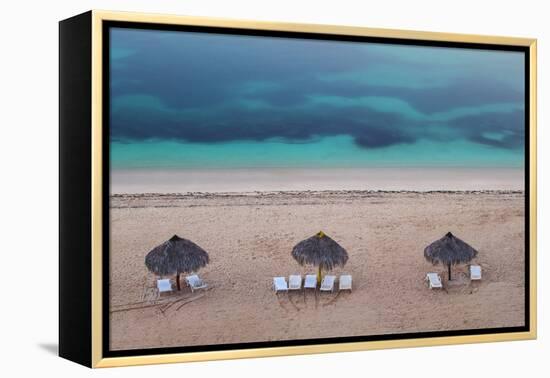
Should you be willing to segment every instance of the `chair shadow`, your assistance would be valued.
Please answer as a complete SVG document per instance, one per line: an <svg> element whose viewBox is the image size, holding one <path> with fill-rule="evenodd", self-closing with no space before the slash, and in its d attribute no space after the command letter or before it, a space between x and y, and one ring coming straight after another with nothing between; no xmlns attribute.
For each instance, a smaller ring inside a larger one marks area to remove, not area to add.
<svg viewBox="0 0 550 378"><path fill-rule="evenodd" d="M59 348L57 343L42 343L38 344L38 347L49 353L57 356L59 351Z"/></svg>

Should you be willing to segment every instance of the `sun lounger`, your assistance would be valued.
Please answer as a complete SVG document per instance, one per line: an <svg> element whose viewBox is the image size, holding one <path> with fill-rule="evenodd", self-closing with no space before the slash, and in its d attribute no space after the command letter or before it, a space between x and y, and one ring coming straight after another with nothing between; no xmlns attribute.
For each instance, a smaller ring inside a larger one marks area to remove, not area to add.
<svg viewBox="0 0 550 378"><path fill-rule="evenodd" d="M320 291L328 291L332 292L334 289L334 284L336 277L337 276L327 275L323 278L320 289Z"/></svg>
<svg viewBox="0 0 550 378"><path fill-rule="evenodd" d="M439 288L443 288L441 277L436 273L428 273L426 276L426 280L428 283L430 289Z"/></svg>
<svg viewBox="0 0 550 378"><path fill-rule="evenodd" d="M276 293L280 292L281 291L287 292L288 290L287 282L286 281L285 277L274 277L273 280L273 288Z"/></svg>
<svg viewBox="0 0 550 378"><path fill-rule="evenodd" d="M317 276L315 275L307 275L305 276L304 285L304 289L316 289L317 285Z"/></svg>
<svg viewBox="0 0 550 378"><path fill-rule="evenodd" d="M193 292L198 289L202 289L207 288L207 284L201 279L200 279L198 275L190 275L185 278L186 281L189 286Z"/></svg>
<svg viewBox="0 0 550 378"><path fill-rule="evenodd" d="M302 281L301 275L291 275L289 276L288 289L291 290L299 290L301 289Z"/></svg>
<svg viewBox="0 0 550 378"><path fill-rule="evenodd" d="M339 281L339 290L348 290L352 291L352 276L350 275L341 275Z"/></svg>
<svg viewBox="0 0 550 378"><path fill-rule="evenodd" d="M477 265L471 265L470 268L470 279L473 280L481 280L481 266Z"/></svg>
<svg viewBox="0 0 550 378"><path fill-rule="evenodd" d="M161 280L157 280L157 286L159 293L167 292L171 292L172 291L172 287L169 279L159 279Z"/></svg>

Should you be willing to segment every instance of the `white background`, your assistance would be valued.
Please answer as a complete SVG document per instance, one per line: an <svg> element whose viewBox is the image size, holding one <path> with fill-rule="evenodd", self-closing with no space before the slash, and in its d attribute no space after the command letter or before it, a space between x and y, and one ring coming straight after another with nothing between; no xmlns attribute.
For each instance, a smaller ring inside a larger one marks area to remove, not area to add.
<svg viewBox="0 0 550 378"><path fill-rule="evenodd" d="M293 1L279 0L257 1L234 0L124 1L19 1L1 2L0 113L0 151L1 173L0 197L2 290L0 296L0 370L3 376L66 376L199 377L221 376L312 377L406 376L411 377L498 377L545 376L550 372L550 333L547 320L549 275L547 255L550 228L548 195L549 133L547 128L549 99L550 29L545 1L469 1L426 1L422 0L384 1ZM539 281L539 339L535 341L376 351L155 366L108 369L92 371L57 357L58 187L58 21L92 8L310 23L323 23L463 33L538 37L539 133L539 201Z"/></svg>

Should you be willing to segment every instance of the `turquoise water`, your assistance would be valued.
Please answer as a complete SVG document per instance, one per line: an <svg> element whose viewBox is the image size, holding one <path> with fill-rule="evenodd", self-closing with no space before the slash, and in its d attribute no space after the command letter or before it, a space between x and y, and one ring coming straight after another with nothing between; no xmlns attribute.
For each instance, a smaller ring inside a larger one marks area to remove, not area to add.
<svg viewBox="0 0 550 378"><path fill-rule="evenodd" d="M393 167L399 166L418 167L425 166L446 167L523 167L523 152L519 150L507 150L462 140L457 140L450 142L437 142L426 140L420 140L412 144L396 145L379 149L365 149L357 146L349 135L323 137L307 143L286 143L274 140L261 142L249 141L240 141L217 143L189 143L169 141L149 141L128 143L112 142L111 147L111 160L113 169L142 168L243 168L266 167Z"/></svg>
<svg viewBox="0 0 550 378"><path fill-rule="evenodd" d="M507 51L316 40L114 28L110 35L110 110L111 162L114 169L145 168L380 167L523 167L525 139L524 53L516 51Z"/></svg>

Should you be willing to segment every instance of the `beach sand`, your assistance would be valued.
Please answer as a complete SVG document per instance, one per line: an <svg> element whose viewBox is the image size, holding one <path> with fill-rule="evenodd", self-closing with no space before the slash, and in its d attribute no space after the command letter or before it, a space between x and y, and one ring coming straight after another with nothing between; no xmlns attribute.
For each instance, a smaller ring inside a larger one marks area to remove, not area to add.
<svg viewBox="0 0 550 378"><path fill-rule="evenodd" d="M524 325L524 239L524 192L519 191L436 192L301 191L297 192L161 194L115 195L111 197L110 306L110 346L112 350L287 340L520 326ZM314 267L300 267L290 255L293 245L319 231L323 231L347 249L349 256L348 264L331 272L353 274L353 292L274 294L271 289L272 277L316 272ZM198 273L210 285L207 291L191 293L189 289L156 298L155 278L145 267L144 258L150 250L175 234L191 239L210 253L211 263ZM449 231L474 246L480 253L474 262L483 266L483 281L470 283L466 265L453 267L454 281L447 283L445 266L431 266L423 256L423 248ZM446 291L429 290L423 280L428 271L442 274Z"/></svg>

